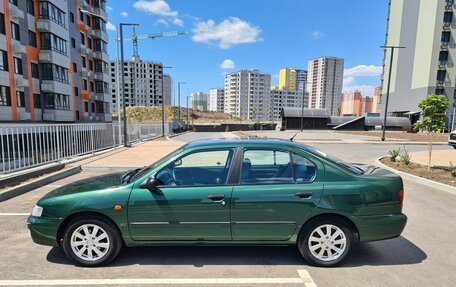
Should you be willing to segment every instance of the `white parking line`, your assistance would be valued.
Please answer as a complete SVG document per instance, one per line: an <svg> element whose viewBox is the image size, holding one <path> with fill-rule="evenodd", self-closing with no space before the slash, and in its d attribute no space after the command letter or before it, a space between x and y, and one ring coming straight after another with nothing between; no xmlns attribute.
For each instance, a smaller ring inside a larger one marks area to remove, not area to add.
<svg viewBox="0 0 456 287"><path fill-rule="evenodd" d="M302 270L297 270L300 277L267 278L200 278L188 279L190 278L174 279L72 279L50 280L0 280L0 286L58 286L81 285L182 285L186 284L191 285L197 284L202 285L227 284L232 284L236 285L241 284L247 285L254 284L264 284L268 285L281 284L303 284L307 287L317 287L306 270L300 269Z"/></svg>
<svg viewBox="0 0 456 287"><path fill-rule="evenodd" d="M31 214L29 213L0 213L0 216L28 216Z"/></svg>

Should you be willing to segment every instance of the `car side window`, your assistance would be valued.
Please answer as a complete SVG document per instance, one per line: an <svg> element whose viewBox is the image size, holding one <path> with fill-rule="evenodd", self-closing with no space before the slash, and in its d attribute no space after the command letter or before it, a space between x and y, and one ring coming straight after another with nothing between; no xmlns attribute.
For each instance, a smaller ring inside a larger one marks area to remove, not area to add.
<svg viewBox="0 0 456 287"><path fill-rule="evenodd" d="M277 150L245 150L242 166L241 175L241 184L262 184L285 183L293 183L294 181L290 157L290 153Z"/></svg>
<svg viewBox="0 0 456 287"><path fill-rule="evenodd" d="M311 182L315 180L317 171L316 165L313 162L302 156L292 153L293 169L295 178L297 183L302 183Z"/></svg>
<svg viewBox="0 0 456 287"><path fill-rule="evenodd" d="M167 187L176 186L191 186L214 185L222 185L226 183L233 153L232 149L228 149L224 150L214 150L197 152L189 154L176 160L157 173L156 178L159 186Z"/></svg>

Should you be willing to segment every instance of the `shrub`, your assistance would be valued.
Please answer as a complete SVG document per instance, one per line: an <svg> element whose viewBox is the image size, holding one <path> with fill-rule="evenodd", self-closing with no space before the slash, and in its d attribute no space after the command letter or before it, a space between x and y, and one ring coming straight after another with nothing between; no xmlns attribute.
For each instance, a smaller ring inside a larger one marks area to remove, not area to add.
<svg viewBox="0 0 456 287"><path fill-rule="evenodd" d="M456 166L451 163L450 164L450 172L452 176L452 177L456 177Z"/></svg>
<svg viewBox="0 0 456 287"><path fill-rule="evenodd" d="M400 163L403 164L407 166L411 164L411 156L407 149L406 150L405 146L401 149L399 149L400 153L399 158Z"/></svg>
<svg viewBox="0 0 456 287"><path fill-rule="evenodd" d="M400 147L399 149L394 149L389 151L388 156L390 160L390 161L395 162L396 162L396 161L399 156L401 152L401 151Z"/></svg>

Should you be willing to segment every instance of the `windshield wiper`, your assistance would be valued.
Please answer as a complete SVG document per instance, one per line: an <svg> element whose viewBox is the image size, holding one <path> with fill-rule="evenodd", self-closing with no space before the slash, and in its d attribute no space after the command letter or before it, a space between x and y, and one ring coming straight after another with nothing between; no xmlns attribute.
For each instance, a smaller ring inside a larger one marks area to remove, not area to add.
<svg viewBox="0 0 456 287"><path fill-rule="evenodd" d="M141 170L142 170L142 168L138 168L134 170L132 170L123 175L121 180L122 180L121 184L123 184L128 183L131 178Z"/></svg>

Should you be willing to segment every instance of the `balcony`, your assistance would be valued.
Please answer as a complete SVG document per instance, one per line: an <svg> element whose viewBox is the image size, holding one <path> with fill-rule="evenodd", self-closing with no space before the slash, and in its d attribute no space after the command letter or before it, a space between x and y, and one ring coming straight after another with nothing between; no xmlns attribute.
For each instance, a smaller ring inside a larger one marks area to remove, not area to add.
<svg viewBox="0 0 456 287"><path fill-rule="evenodd" d="M9 5L10 9L10 18L16 20L24 19L24 12L14 5Z"/></svg>
<svg viewBox="0 0 456 287"><path fill-rule="evenodd" d="M106 52L100 51L93 51L93 58L99 59L104 61L107 62L109 61L109 58Z"/></svg>
<svg viewBox="0 0 456 287"><path fill-rule="evenodd" d="M13 53L16 55L25 54L26 52L26 47L22 45L21 44L20 42L16 41L14 41L13 44Z"/></svg>
<svg viewBox="0 0 456 287"><path fill-rule="evenodd" d="M103 40L104 42L108 42L109 38L108 39L108 34L104 31L100 29L93 28L92 31L92 36L99 39Z"/></svg>

